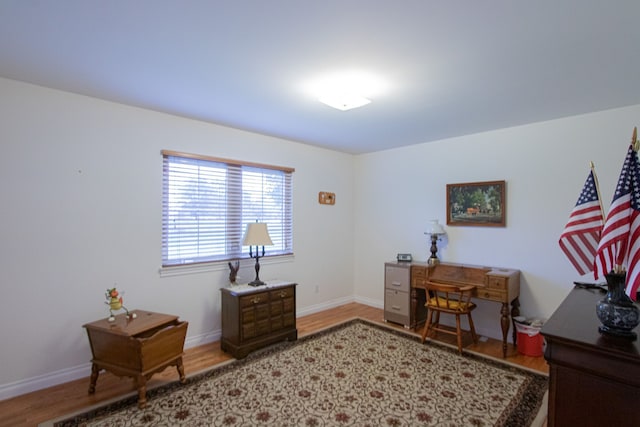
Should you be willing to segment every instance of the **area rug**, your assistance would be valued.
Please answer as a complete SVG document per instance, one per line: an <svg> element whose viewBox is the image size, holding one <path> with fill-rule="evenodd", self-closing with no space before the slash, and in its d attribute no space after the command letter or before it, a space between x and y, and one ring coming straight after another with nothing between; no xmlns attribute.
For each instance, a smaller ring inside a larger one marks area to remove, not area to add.
<svg viewBox="0 0 640 427"><path fill-rule="evenodd" d="M454 350L433 342L423 345L415 335L359 319L355 319L293 342L283 343L252 353L248 357L191 377L185 385L176 382L148 391L148 407L142 410L137 408L136 396L53 423L57 426L377 426L529 426L537 414L549 383L546 376L466 353L461 356Z"/></svg>

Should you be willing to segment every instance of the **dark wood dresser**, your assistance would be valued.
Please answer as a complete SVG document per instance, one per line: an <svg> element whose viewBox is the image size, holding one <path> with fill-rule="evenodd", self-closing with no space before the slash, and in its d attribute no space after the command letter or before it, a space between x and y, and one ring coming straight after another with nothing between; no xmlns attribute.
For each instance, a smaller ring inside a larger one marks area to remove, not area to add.
<svg viewBox="0 0 640 427"><path fill-rule="evenodd" d="M222 326L221 349L239 359L247 356L250 352L282 340L297 340L296 317L296 288L297 284L289 282L269 283L265 286L254 287L246 285L239 285L221 289L222 297Z"/></svg>
<svg viewBox="0 0 640 427"><path fill-rule="evenodd" d="M577 288L572 290L552 316L544 325L541 331L546 340L545 357L550 367L548 426L584 426L640 426L640 343L600 334L598 330L600 323L596 315L596 302L606 295L598 290Z"/></svg>

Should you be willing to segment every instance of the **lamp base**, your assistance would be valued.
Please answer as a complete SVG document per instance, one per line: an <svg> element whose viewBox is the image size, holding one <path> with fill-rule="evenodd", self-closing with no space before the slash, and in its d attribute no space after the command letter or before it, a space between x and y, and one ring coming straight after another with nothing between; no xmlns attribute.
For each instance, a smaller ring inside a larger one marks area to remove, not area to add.
<svg viewBox="0 0 640 427"><path fill-rule="evenodd" d="M428 265L432 266L436 265L440 263L439 259L436 257L430 257L428 260Z"/></svg>
<svg viewBox="0 0 640 427"><path fill-rule="evenodd" d="M255 280L247 284L250 286L254 286L255 287L262 286L266 285L266 283L258 279Z"/></svg>

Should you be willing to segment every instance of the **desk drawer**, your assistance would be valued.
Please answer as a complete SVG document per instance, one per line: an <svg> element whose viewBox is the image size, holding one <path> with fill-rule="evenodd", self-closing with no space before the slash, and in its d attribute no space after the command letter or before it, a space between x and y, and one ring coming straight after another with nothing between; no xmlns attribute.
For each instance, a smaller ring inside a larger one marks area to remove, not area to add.
<svg viewBox="0 0 640 427"><path fill-rule="evenodd" d="M411 274L413 278L424 279L427 277L427 268L425 267L414 265L411 270Z"/></svg>
<svg viewBox="0 0 640 427"><path fill-rule="evenodd" d="M476 290L476 295L478 298L500 302L508 302L508 296L507 292L502 290L488 287L484 288L478 287Z"/></svg>
<svg viewBox="0 0 640 427"><path fill-rule="evenodd" d="M507 290L508 284L508 277L488 276L487 279L487 288L494 289Z"/></svg>

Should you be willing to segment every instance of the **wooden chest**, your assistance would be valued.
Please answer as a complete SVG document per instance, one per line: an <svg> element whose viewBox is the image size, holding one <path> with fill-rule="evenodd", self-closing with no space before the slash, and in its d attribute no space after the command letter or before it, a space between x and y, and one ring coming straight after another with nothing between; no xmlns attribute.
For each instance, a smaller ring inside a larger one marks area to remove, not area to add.
<svg viewBox="0 0 640 427"><path fill-rule="evenodd" d="M182 357L185 338L188 325L187 321L179 321L177 316L139 310L135 310L136 318L130 319L124 314L117 315L114 322L109 322L104 319L84 325L89 338L92 354L92 371L89 389L90 394L94 393L98 375L101 370L107 370L118 376L128 376L135 379L139 392L138 405L141 409L146 406L146 382L154 373L159 372L172 365L176 366L181 382L185 381Z"/></svg>

